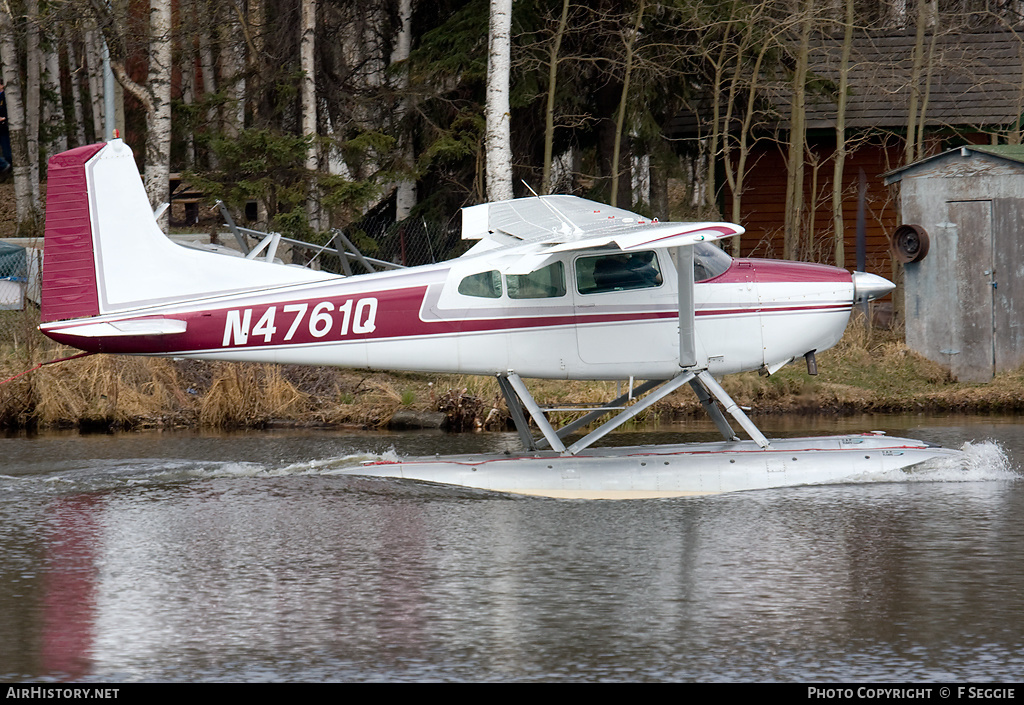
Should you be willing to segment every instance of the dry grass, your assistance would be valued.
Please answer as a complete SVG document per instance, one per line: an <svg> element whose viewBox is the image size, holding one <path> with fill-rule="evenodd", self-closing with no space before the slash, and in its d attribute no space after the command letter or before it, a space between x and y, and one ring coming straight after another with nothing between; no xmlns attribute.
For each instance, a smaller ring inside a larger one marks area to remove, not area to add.
<svg viewBox="0 0 1024 705"><path fill-rule="evenodd" d="M34 424L42 426L76 425L114 427L190 423L195 415L195 403L183 390L183 380L172 361L161 359L97 355L43 368L31 374L26 383L31 401L25 406ZM63 350L67 355L74 352Z"/></svg>
<svg viewBox="0 0 1024 705"><path fill-rule="evenodd" d="M213 381L199 403L199 421L202 426L219 428L232 427L260 427L275 419L299 419L309 411L309 395L300 391L282 375L281 366L269 364L236 364L219 362L213 364Z"/></svg>
<svg viewBox="0 0 1024 705"><path fill-rule="evenodd" d="M162 426L259 427L271 424L381 426L399 409L445 412L453 429L506 428L510 422L497 382L493 377L402 374L263 364L219 363L153 358L97 355L45 367L0 385L0 425L8 427L41 427L132 428ZM728 376L722 383L739 404L753 408L754 413L898 411L1024 411L1024 371L1002 374L988 384L954 383L943 368L908 350L897 333L867 329L854 320L841 343L818 356L820 375L809 377L802 362L788 366L769 378L750 373ZM76 351L51 345L41 337L27 313L0 312L0 380L18 374L41 362L72 354ZM618 383L531 379L528 385L540 405L561 407L608 402L619 393ZM685 386L645 411L636 421L703 414L695 397ZM550 415L557 425L577 417L577 412L563 411Z"/></svg>

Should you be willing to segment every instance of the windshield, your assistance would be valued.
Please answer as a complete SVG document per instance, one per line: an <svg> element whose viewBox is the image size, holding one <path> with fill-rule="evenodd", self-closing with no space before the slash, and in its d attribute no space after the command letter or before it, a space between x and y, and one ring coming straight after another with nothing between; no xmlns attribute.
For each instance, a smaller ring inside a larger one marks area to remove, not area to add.
<svg viewBox="0 0 1024 705"><path fill-rule="evenodd" d="M694 282L706 281L722 274L731 266L732 258L717 246L709 243L696 243L694 247Z"/></svg>

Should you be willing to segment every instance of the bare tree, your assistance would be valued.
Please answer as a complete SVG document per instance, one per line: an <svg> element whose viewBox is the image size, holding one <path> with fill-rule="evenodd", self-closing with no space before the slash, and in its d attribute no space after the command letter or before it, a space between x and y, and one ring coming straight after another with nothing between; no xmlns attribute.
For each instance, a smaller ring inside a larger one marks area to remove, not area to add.
<svg viewBox="0 0 1024 705"><path fill-rule="evenodd" d="M918 12L916 20L916 32L909 89L910 93L905 149L905 164L910 164L922 156L923 136L926 120L927 97L930 86L932 59L936 36L935 25L937 21L936 0L918 0ZM926 58L925 35L928 27L932 27L932 41ZM921 88L922 77L926 84L923 96Z"/></svg>
<svg viewBox="0 0 1024 705"><path fill-rule="evenodd" d="M625 52L621 94L618 109L616 113L614 143L611 166L612 182L610 198L610 205L616 206L618 198L620 171L619 167L624 123L627 110L630 82L632 75L634 59L634 50L643 20L645 8L645 0L640 0L636 13L635 21L631 31L627 31L623 39ZM630 207L631 203L624 206Z"/></svg>
<svg viewBox="0 0 1024 705"><path fill-rule="evenodd" d="M844 170L847 153L846 115L849 87L849 74L854 24L854 0L844 0L845 11L844 30L839 70L839 80L835 131L836 137L836 149L834 157L832 187L832 202L834 241L834 262L837 267L845 267L845 228L843 214L843 202Z"/></svg>
<svg viewBox="0 0 1024 705"><path fill-rule="evenodd" d="M558 64L562 41L565 34L569 16L570 0L562 0L562 6L560 18L555 32L551 39L548 54L548 82L545 113L545 124L544 147L542 174L542 193L547 194L551 192L552 184L551 174L552 168L554 133L555 128L554 119L558 71Z"/></svg>
<svg viewBox="0 0 1024 705"><path fill-rule="evenodd" d="M787 181L784 229L784 259L797 259L800 255L802 220L804 201L804 163L806 147L806 86L808 75L810 40L813 21L814 0L803 0L795 65L793 72L791 105L789 119L789 136L787 150Z"/></svg>

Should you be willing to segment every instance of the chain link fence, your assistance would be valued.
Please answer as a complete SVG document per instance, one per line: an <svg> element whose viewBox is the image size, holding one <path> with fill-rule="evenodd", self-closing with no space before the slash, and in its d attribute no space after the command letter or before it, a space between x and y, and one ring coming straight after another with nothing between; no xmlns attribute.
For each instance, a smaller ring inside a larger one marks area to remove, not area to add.
<svg viewBox="0 0 1024 705"><path fill-rule="evenodd" d="M23 308L29 273L27 248L18 245L0 241L0 310L19 310Z"/></svg>
<svg viewBox="0 0 1024 705"><path fill-rule="evenodd" d="M383 216L368 217L344 232L350 240L366 255L398 265L409 267L445 261L461 255L476 243L461 239L461 221L457 219L454 223L429 222L422 218L413 217L396 223L393 219Z"/></svg>

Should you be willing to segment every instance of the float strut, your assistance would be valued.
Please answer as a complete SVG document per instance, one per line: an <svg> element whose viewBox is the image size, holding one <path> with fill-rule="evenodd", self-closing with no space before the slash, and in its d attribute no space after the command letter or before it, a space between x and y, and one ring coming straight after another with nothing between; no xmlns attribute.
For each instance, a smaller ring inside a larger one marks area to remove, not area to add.
<svg viewBox="0 0 1024 705"><path fill-rule="evenodd" d="M766 438L706 369L697 373L697 377L706 390L725 407L725 411L731 415L757 444L762 448L770 448L770 443Z"/></svg>
<svg viewBox="0 0 1024 705"><path fill-rule="evenodd" d="M729 441L739 441L740 439L735 433L715 401L703 386L699 380L695 379L690 381L690 385L700 401L705 411L713 421L724 438Z"/></svg>
<svg viewBox="0 0 1024 705"><path fill-rule="evenodd" d="M528 422L523 412L523 406L518 396L506 377L499 374L497 380L509 411L523 444L527 450L537 450Z"/></svg>
<svg viewBox="0 0 1024 705"><path fill-rule="evenodd" d="M508 401L508 396L502 380L509 385L520 403L528 411L550 446L558 452L565 452L565 446L528 390L520 377L511 371L504 375L498 375L499 383L506 394L506 401ZM520 421L513 417L525 444L527 435L529 438L528 449L534 450L536 447L524 418L520 427Z"/></svg>

